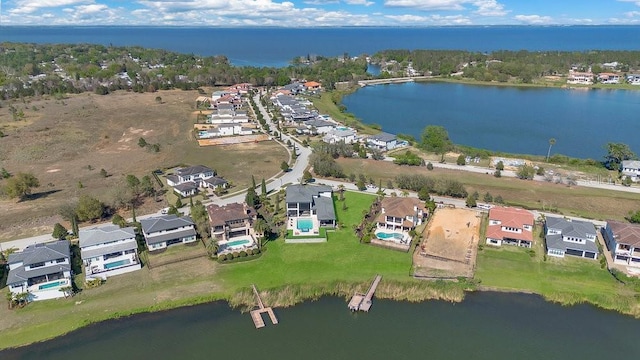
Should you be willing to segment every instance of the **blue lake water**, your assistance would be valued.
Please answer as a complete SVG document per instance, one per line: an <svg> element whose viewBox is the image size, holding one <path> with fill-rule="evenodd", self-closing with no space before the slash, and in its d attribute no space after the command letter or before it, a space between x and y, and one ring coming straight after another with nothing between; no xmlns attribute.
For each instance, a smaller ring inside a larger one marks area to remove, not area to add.
<svg viewBox="0 0 640 360"><path fill-rule="evenodd" d="M263 66L284 66L295 57L311 54L327 56L372 54L383 49L455 49L477 51L510 50L559 50L582 51L595 49L626 50L640 50L640 26L520 26L393 28L359 27L335 28L226 28L204 27L116 27L108 26L86 27L63 26L45 27L0 27L0 41L47 43L92 43L119 46L135 45L201 55L226 55L234 65Z"/></svg>
<svg viewBox="0 0 640 360"><path fill-rule="evenodd" d="M348 111L354 114L365 122L379 124L386 132L410 134L418 138L426 125L440 125L445 127L454 143L497 151L526 154L546 155L550 137L557 140L551 152L575 157L601 160L605 154L604 145L608 142L620 142L628 144L635 152L640 152L640 120L640 91L628 90L594 90L543 88L527 88L488 86L479 86L445 83L407 83L403 84L370 86L360 89L342 100Z"/></svg>
<svg viewBox="0 0 640 360"><path fill-rule="evenodd" d="M151 314L145 314L89 326L62 337L20 349L0 351L2 360L21 359L73 360L78 359L244 359L321 360L364 359L379 360L398 359L456 359L492 360L557 359L570 360L637 359L640 355L637 337L640 332L640 320L585 305L564 307L546 302L537 296L495 293L471 293L464 302L456 304L437 301L418 303L397 302L374 299L370 313L351 314L344 299L325 298L286 309L274 309L280 324L273 326L265 315L266 327L256 331L249 315L230 310L225 303L214 303Z"/></svg>

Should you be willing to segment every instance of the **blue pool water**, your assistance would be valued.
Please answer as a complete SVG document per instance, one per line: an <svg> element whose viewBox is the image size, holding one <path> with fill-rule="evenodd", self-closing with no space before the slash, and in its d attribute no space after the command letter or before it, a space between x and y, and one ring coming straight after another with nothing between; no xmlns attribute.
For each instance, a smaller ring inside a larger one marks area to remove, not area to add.
<svg viewBox="0 0 640 360"><path fill-rule="evenodd" d="M130 260L129 259L126 259L122 260L106 264L104 266L105 269L110 269L126 265L130 264Z"/></svg>
<svg viewBox="0 0 640 360"><path fill-rule="evenodd" d="M247 245L251 243L249 240L237 240L226 243L225 245L230 248L238 247L243 245Z"/></svg>
<svg viewBox="0 0 640 360"><path fill-rule="evenodd" d="M377 239L385 240L394 239L401 240L403 239L403 235L399 233L391 233L379 232L375 235L379 238Z"/></svg>
<svg viewBox="0 0 640 360"><path fill-rule="evenodd" d="M38 289L41 290L43 290L51 288L56 287L64 283L64 281L55 281L57 282L47 283L49 284L40 285Z"/></svg>
<svg viewBox="0 0 640 360"><path fill-rule="evenodd" d="M312 219L298 219L297 222L297 229L303 232L307 232L311 230L313 227L313 223Z"/></svg>

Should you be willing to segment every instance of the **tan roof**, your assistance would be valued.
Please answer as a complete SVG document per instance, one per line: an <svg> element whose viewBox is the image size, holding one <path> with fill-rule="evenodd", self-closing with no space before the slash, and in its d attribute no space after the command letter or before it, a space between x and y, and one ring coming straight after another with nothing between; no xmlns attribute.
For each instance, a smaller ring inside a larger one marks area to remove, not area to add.
<svg viewBox="0 0 640 360"><path fill-rule="evenodd" d="M218 226L225 225L227 221L241 220L253 218L256 216L256 210L244 204L236 203L233 203L222 206L211 204L207 208L211 226Z"/></svg>
<svg viewBox="0 0 640 360"><path fill-rule="evenodd" d="M401 197L386 197L381 201L381 206L385 211L379 215L378 220L380 222L385 222L385 216L401 217L405 217L411 215L415 215L414 206L426 213L426 209L423 202L417 198Z"/></svg>
<svg viewBox="0 0 640 360"><path fill-rule="evenodd" d="M487 228L487 237L495 239L501 239L505 237L512 238L517 238L521 240L532 241L532 232L528 231L524 231L520 234L516 234L511 232L504 232L500 229L504 226L521 229L526 225L533 226L534 221L533 214L526 210L517 208L505 207L501 207L497 206L490 209L489 212L489 219L492 220L500 221L501 225L489 225Z"/></svg>
<svg viewBox="0 0 640 360"><path fill-rule="evenodd" d="M321 84L317 82L313 81L309 81L304 84L304 86L308 88L311 87L317 87L321 86Z"/></svg>
<svg viewBox="0 0 640 360"><path fill-rule="evenodd" d="M630 245L634 247L640 247L640 224L634 224L621 222L613 220L607 220L607 225L611 230L614 236L617 243L622 244Z"/></svg>

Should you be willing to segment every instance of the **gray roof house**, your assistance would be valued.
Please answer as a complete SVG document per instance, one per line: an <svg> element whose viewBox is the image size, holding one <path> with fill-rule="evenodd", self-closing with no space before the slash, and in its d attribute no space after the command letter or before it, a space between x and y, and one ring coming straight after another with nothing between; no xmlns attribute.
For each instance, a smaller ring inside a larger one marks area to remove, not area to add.
<svg viewBox="0 0 640 360"><path fill-rule="evenodd" d="M636 182L640 181L640 161L636 160L624 160L621 164L621 172L622 176L629 176L632 181Z"/></svg>
<svg viewBox="0 0 640 360"><path fill-rule="evenodd" d="M390 150L396 148L398 144L396 135L388 133L382 132L371 136L366 139L367 145L381 150Z"/></svg>
<svg viewBox="0 0 640 360"><path fill-rule="evenodd" d="M178 169L173 174L167 176L167 184L173 188L175 192L176 192L182 196L189 196L195 194L197 191L198 187L203 186L203 180L210 178L216 175L215 170L202 165L197 165Z"/></svg>
<svg viewBox="0 0 640 360"><path fill-rule="evenodd" d="M54 242L34 244L27 247L21 252L10 254L8 260L9 272L6 283L11 293L15 295L22 293L28 293L28 301L52 299L65 296L61 289L71 286L70 243L66 239Z"/></svg>
<svg viewBox="0 0 640 360"><path fill-rule="evenodd" d="M325 134L334 128L335 128L335 124L331 122L321 119L315 118L304 122L305 127L306 127L310 130L312 130L312 128L315 128L315 131L311 131L317 134Z"/></svg>
<svg viewBox="0 0 640 360"><path fill-rule="evenodd" d="M585 221L574 220L556 217L547 217L545 223L545 243L547 250L547 255L558 257L564 257L568 255L593 259L596 259L598 255L598 248L595 242L597 234L595 227L592 223Z"/></svg>
<svg viewBox="0 0 640 360"><path fill-rule="evenodd" d="M332 195L332 188L328 186L291 184L286 189L286 195L287 217L313 216L317 216L321 226L335 226L336 218Z"/></svg>
<svg viewBox="0 0 640 360"><path fill-rule="evenodd" d="M355 130L348 128L336 128L331 130L323 137L323 141L331 144L343 142L347 144L350 144L356 141L357 134L356 134Z"/></svg>
<svg viewBox="0 0 640 360"><path fill-rule="evenodd" d="M137 252L138 247L134 227L129 227L121 228L115 225L104 226L80 230L79 239L82 260L85 266L85 270L87 278L93 278L97 277L104 278L141 269L141 266Z"/></svg>
<svg viewBox="0 0 640 360"><path fill-rule="evenodd" d="M144 237L147 245L150 251L162 250L171 245L183 243L181 244L191 243L196 241L196 234L194 222L190 217L179 217L175 215L165 215L146 219L140 221Z"/></svg>

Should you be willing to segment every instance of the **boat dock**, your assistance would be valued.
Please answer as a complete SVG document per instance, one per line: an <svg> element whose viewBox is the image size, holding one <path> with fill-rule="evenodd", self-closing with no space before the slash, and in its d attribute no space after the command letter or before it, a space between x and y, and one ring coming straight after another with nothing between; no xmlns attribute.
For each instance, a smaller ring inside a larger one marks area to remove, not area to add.
<svg viewBox="0 0 640 360"><path fill-rule="evenodd" d="M377 275L366 294L355 293L348 305L349 309L353 311L363 311L368 312L372 305L372 298L380 281L381 281L382 275Z"/></svg>
<svg viewBox="0 0 640 360"><path fill-rule="evenodd" d="M258 329L266 326L262 316L263 313L267 313L273 325L278 324L278 320L272 308L270 307L265 307L263 302L258 292L256 287L252 283L252 288L257 300L258 305L259 309L257 309L250 311L250 314L255 326Z"/></svg>

